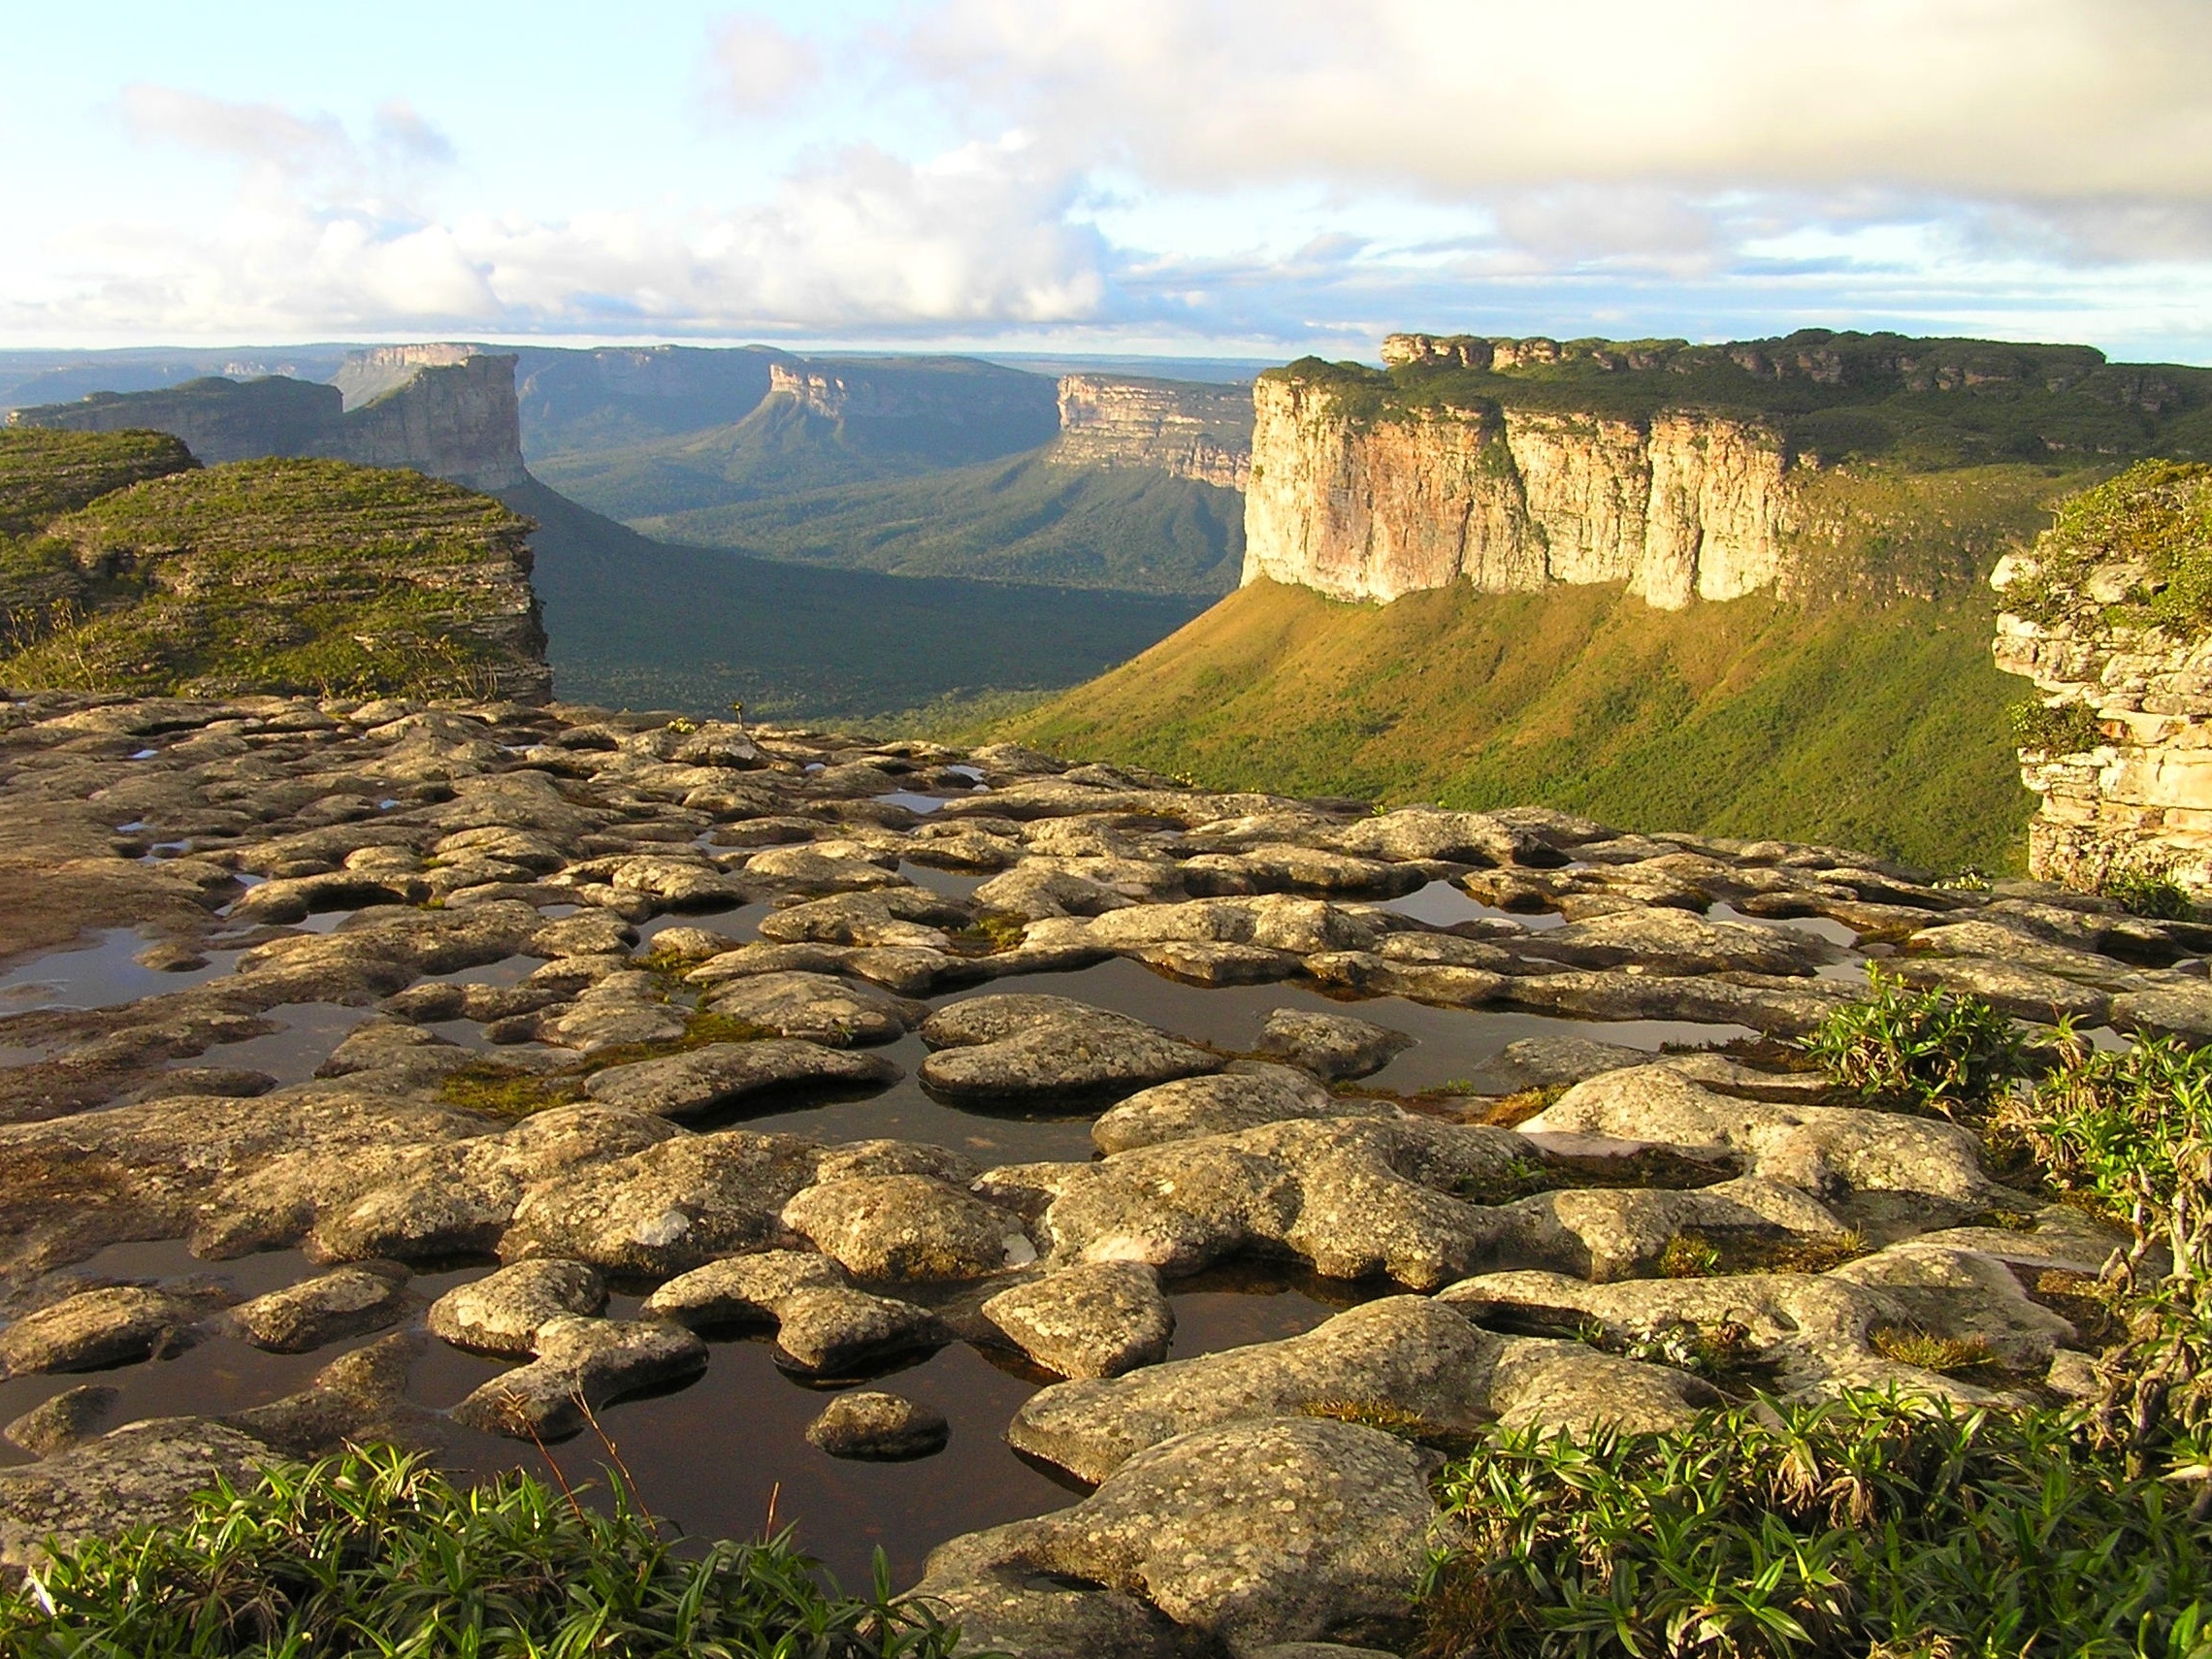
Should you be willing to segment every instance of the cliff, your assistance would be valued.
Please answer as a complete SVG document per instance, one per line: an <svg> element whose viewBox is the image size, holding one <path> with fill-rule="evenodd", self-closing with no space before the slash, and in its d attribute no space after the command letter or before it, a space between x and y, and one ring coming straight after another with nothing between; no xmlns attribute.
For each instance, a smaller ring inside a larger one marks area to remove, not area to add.
<svg viewBox="0 0 2212 1659"><path fill-rule="evenodd" d="M1409 592L1467 582L1480 592L1534 591L1549 584L1621 582L1655 607L1677 609L1693 599L1730 600L1775 582L1790 510L1789 456L1779 432L1755 420L1671 409L1643 419L1477 407L1421 409L1401 418L1362 422L1327 386L1269 375L1256 383L1244 578L1297 583L1343 600L1394 600Z"/></svg>
<svg viewBox="0 0 2212 1659"><path fill-rule="evenodd" d="M830 421L939 429L928 441L939 446L951 443L970 452L1009 453L1045 442L1058 431L1053 380L965 357L894 359L825 359L771 361L768 367L768 397L790 400L808 413Z"/></svg>
<svg viewBox="0 0 2212 1659"><path fill-rule="evenodd" d="M1991 581L2004 598L1994 651L1999 667L2033 680L2040 696L2018 712L2022 780L2041 801L2030 829L2031 873L2094 892L2129 872L2168 875L2201 894L2212 889L2212 468L2149 462L2068 503L2033 548L2001 560Z"/></svg>
<svg viewBox="0 0 2212 1659"><path fill-rule="evenodd" d="M486 354L467 345L439 344L381 347L350 355L332 385L273 376L244 382L211 376L156 392L94 394L80 402L19 408L9 413L9 426L82 432L158 431L173 434L209 466L267 456L319 457L382 468L406 468L486 491L515 486L525 478L512 356Z"/></svg>
<svg viewBox="0 0 2212 1659"><path fill-rule="evenodd" d="M380 347L349 359L337 383L345 393L346 410L337 434L305 452L379 468L408 468L488 492L514 487L525 479L515 381L515 356L477 353L462 345Z"/></svg>
<svg viewBox="0 0 2212 1659"><path fill-rule="evenodd" d="M1617 583L1655 608L1837 587L1929 597L1944 584L1985 572L1982 527L1969 512L1953 521L1961 556L1908 570L1886 559L1859 503L1834 509L1876 479L1913 480L2039 465L2056 472L2145 454L2212 457L2212 374L2180 366L2109 364L2093 348L1805 331L1785 339L1718 344L1393 335L1383 342L1383 372L1309 359L1263 374L1256 384L1244 579L1294 582L1339 599L1388 602L1411 592L1463 583L1480 592L1529 592L1555 584ZM1873 565L1852 569L1835 556L1847 542L1870 554Z"/></svg>
<svg viewBox="0 0 2212 1659"><path fill-rule="evenodd" d="M462 696L544 700L551 689L527 541L532 523L486 497L411 471L379 471L316 457L265 458L201 469L174 442L144 432L79 434L31 428L0 432L0 504L20 531L0 540L0 683L19 689L83 689L147 695L336 694Z"/></svg>
<svg viewBox="0 0 2212 1659"><path fill-rule="evenodd" d="M1097 374L1069 374L1058 380L1059 436L1046 454L1051 464L1074 467L1150 467L1179 477L1235 490L1245 489L1250 469L1254 413L1252 396L1241 387Z"/></svg>

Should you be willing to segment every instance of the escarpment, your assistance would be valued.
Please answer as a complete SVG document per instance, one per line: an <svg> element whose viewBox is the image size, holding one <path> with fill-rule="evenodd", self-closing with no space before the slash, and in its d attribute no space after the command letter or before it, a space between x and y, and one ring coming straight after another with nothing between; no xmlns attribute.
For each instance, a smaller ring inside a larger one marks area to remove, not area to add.
<svg viewBox="0 0 2212 1659"><path fill-rule="evenodd" d="M1097 374L1069 374L1058 381L1060 436L1047 454L1053 464L1073 467L1154 467L1177 476L1230 489L1244 490L1251 466L1253 406L1245 388Z"/></svg>
<svg viewBox="0 0 2212 1659"><path fill-rule="evenodd" d="M1301 583L1345 600L1385 600L1464 580L1482 592L1533 591L1553 583L1622 582L1656 607L1677 609L1694 599L1729 600L1773 584L1781 568L1791 503L1789 456L1779 432L1758 421L1677 409L1639 418L1449 406L1363 422L1332 389L1286 374L1258 382L1244 578Z"/></svg>
<svg viewBox="0 0 2212 1659"><path fill-rule="evenodd" d="M1785 339L1719 343L1391 335L1382 344L1383 371L1306 359L1258 379L1243 579L1301 584L1341 600L1381 601L1461 583L1497 594L1610 582L1662 610L1764 592L1918 596L1987 571L1988 489L1999 468L2082 469L2112 456L2196 455L2196 415L2212 396L2205 372L2177 366L2110 364L2092 348L1805 331ZM1933 522L1884 534L1876 523L1941 475L1963 480Z"/></svg>
<svg viewBox="0 0 2212 1659"><path fill-rule="evenodd" d="M331 385L275 375L244 382L211 376L155 392L94 394L79 402L19 408L9 413L9 425L88 433L150 430L173 434L208 466L271 456L334 459L370 467L408 469L481 490L512 489L526 481L514 379L516 358L463 344L437 343L379 347L352 354Z"/></svg>

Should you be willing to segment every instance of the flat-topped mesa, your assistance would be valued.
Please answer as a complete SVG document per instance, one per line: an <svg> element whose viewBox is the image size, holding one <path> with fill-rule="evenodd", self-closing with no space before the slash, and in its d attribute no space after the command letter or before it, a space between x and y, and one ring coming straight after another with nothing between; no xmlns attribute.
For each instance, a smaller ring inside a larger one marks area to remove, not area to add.
<svg viewBox="0 0 2212 1659"><path fill-rule="evenodd" d="M208 466L270 456L339 459L368 466L409 469L482 490L510 489L526 481L514 383L515 358L465 344L436 343L374 348L350 355L332 385L274 376L242 382L211 376L159 391L126 394L97 393L76 404L41 406L12 411L8 424L82 432L148 430L172 433Z"/></svg>
<svg viewBox="0 0 2212 1659"><path fill-rule="evenodd" d="M335 382L344 394L346 410L337 445L320 453L369 466L409 468L486 491L514 488L528 481L521 447L514 355L484 353L466 345L435 344L376 348L351 358Z"/></svg>
<svg viewBox="0 0 2212 1659"><path fill-rule="evenodd" d="M1790 453L1780 431L1760 419L1683 408L1621 415L1504 406L1486 400L1374 408L1370 387L1345 386L1339 372L1294 365L1256 381L1244 576L1310 586L1338 599L1387 602L1414 591L1469 583L1480 592L1535 591L1554 583L1621 582L1654 607L1676 609L1696 599L1733 600L1774 583L1782 570L1792 504ZM1474 366L1476 342L1451 342L1451 362Z"/></svg>
<svg viewBox="0 0 2212 1659"><path fill-rule="evenodd" d="M1064 375L1058 382L1059 437L1046 455L1053 464L1087 467L1153 467L1176 476L1236 490L1246 489L1252 455L1253 407L1245 387L1088 374Z"/></svg>
<svg viewBox="0 0 2212 1659"><path fill-rule="evenodd" d="M2212 606L2205 598L2212 569L2212 468L2152 461L2071 500L2031 550L2002 559L1990 580L2005 598L1994 648L1998 667L2032 679L2042 697L2019 716L2022 780L2042 801L2030 828L2030 869L2036 877L2095 891L2116 872L2165 874L2201 895L2212 890Z"/></svg>
<svg viewBox="0 0 2212 1659"><path fill-rule="evenodd" d="M1025 421L1040 430L1035 442L1050 436L1052 383L1036 375L964 358L769 363L767 398L792 400L809 413L830 420L895 421L961 426ZM964 373L946 374L947 367L957 367Z"/></svg>

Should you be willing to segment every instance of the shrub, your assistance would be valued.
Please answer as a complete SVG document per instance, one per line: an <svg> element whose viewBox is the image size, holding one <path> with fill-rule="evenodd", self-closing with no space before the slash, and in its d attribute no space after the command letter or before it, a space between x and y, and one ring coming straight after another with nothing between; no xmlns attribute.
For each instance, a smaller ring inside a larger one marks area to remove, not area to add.
<svg viewBox="0 0 2212 1659"><path fill-rule="evenodd" d="M1870 962L1868 994L1832 1012L1802 1046L1832 1078L1870 1100L1949 1115L1980 1106L2021 1067L2021 1043L2009 1021L1980 998L1913 989Z"/></svg>
<svg viewBox="0 0 2212 1659"><path fill-rule="evenodd" d="M0 1592L0 1651L25 1659L212 1659L216 1655L505 1659L629 1659L678 1653L713 1659L939 1659L952 1653L959 1635L919 1605L890 1597L880 1557L873 1595L846 1597L782 1537L763 1544L720 1543L681 1558L616 1483L610 1513L599 1513L521 1474L472 1491L455 1487L411 1454L386 1448L358 1451L309 1466L273 1467L250 1492L222 1487L198 1499L187 1521L64 1548L22 1588Z"/></svg>
<svg viewBox="0 0 2212 1659"><path fill-rule="evenodd" d="M1858 1391L1813 1406L1772 1403L1709 1413L1683 1432L1649 1436L1546 1437L1539 1431L1501 1431L1440 1477L1441 1497L1465 1528L1464 1544L1435 1557L1424 1591L1425 1655L1801 1655L1937 1654L2014 1659L2203 1655L2212 1649L2212 1531L2155 1480L2131 1477L2084 1443L2075 1418L2039 1411L2016 1417Z"/></svg>
<svg viewBox="0 0 2212 1659"><path fill-rule="evenodd" d="M2105 739L2096 710L2088 704L2070 701L2050 706L2033 698L2013 705L2009 711L2016 745L2021 751L2056 755L2075 754L2095 748Z"/></svg>
<svg viewBox="0 0 2212 1659"><path fill-rule="evenodd" d="M2182 1187L2182 1163L2191 1149L2212 1141L2212 1050L2193 1050L2170 1038L2145 1038L2123 1051L2101 1051L2070 1033L2062 1041L2059 1061L2033 1090L2015 1098L2000 1116L2000 1128L2022 1139L2054 1187L2089 1195L2117 1220L2128 1220L2139 1205L2153 1215L2169 1207Z"/></svg>
<svg viewBox="0 0 2212 1659"><path fill-rule="evenodd" d="M2112 849L2095 870L2087 890L2117 902L2133 915L2160 920L2192 920L2196 908L2188 891L2173 878L2179 855L2159 853L2145 847Z"/></svg>

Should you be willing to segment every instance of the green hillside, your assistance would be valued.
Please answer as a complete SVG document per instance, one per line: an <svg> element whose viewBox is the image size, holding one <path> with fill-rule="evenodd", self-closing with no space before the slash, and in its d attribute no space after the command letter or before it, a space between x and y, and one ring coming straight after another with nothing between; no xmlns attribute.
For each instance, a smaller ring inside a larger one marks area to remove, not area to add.
<svg viewBox="0 0 2212 1659"><path fill-rule="evenodd" d="M984 582L911 578L766 562L718 550L658 543L575 504L539 483L503 493L509 505L537 520L535 585L543 603L558 694L570 699L712 713L738 699L764 717L857 720L945 699L1067 687L1137 653L1189 620L1198 602L1179 596L1090 592Z"/></svg>
<svg viewBox="0 0 2212 1659"><path fill-rule="evenodd" d="M1040 452L903 478L781 495L738 504L637 519L637 529L672 540L736 549L759 557L916 575L951 575L1067 586L1220 595L1235 585L1243 559L1243 498L1238 492L1176 476L1154 468L1075 468L1054 465Z"/></svg>
<svg viewBox="0 0 2212 1659"><path fill-rule="evenodd" d="M1261 583L1240 591L1139 659L992 732L1063 755L1139 764L1218 787L1359 796L1475 808L1543 802L1627 827L1842 843L1941 868L2015 866L2033 800L2020 786L2005 713L2024 689L1989 662L1994 598L1968 589L1940 600L1803 607L1762 597L1656 612L1612 585L1502 596L1458 589L1417 593L1382 607L1338 603L1306 590Z"/></svg>

